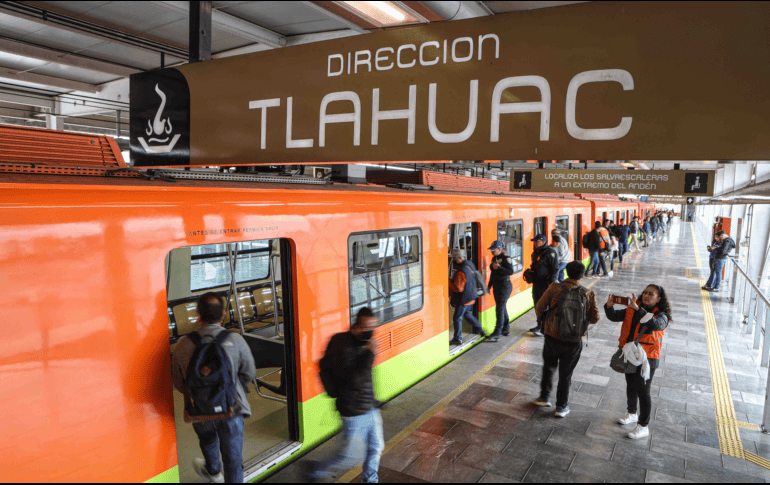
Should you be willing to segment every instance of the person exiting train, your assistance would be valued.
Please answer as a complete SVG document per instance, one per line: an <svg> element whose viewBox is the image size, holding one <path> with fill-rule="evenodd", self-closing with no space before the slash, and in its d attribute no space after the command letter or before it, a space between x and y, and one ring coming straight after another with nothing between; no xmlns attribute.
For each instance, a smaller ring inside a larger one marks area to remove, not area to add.
<svg viewBox="0 0 770 485"><path fill-rule="evenodd" d="M357 313L355 322L348 331L333 335L319 364L321 380L329 396L336 399L335 404L342 418L343 441L339 453L322 463L308 462L306 472L308 478L312 481L327 480L335 475L341 469L354 467L363 453L363 483L377 483L380 458L385 446L382 419L374 393L373 377L374 347L373 332L379 321L370 308L364 307Z"/></svg>
<svg viewBox="0 0 770 485"><path fill-rule="evenodd" d="M489 248L493 256L490 266L491 274L488 287L492 292L496 303L496 324L495 329L489 339L494 342L498 341L500 336L508 336L510 323L507 308L507 302L512 291L512 285L509 277L513 274L512 260L505 252L504 246L501 241L495 240Z"/></svg>
<svg viewBox="0 0 770 485"><path fill-rule="evenodd" d="M545 339L542 357L544 361L540 397L533 403L540 407L550 407L550 397L553 376L558 368L559 377L556 399L556 417L563 418L569 413L569 394L572 374L579 360L583 347L583 340L589 324L596 324L600 318L594 292L579 285L586 269L580 261L572 261L566 268L568 278L563 282L551 284L535 308L538 317L545 317ZM550 306L551 312L545 313Z"/></svg>
<svg viewBox="0 0 770 485"><path fill-rule="evenodd" d="M475 265L466 259L466 254L464 250L455 247L452 251L452 257L457 270L454 275L449 284L450 292L450 303L454 309L453 321L454 331L453 339L450 341L450 345L461 345L462 341L462 319L465 318L482 337L486 337L479 321L472 313L472 308L473 304L478 297L476 292L475 277L474 271L476 271Z"/></svg>
<svg viewBox="0 0 770 485"><path fill-rule="evenodd" d="M534 276L532 295L535 306L548 288L550 284L557 281L558 275L558 256L555 250L548 245L546 236L542 234L536 236L531 240L534 244L534 251L531 258L532 263L531 270ZM544 322L543 318L537 317L537 326L530 329L530 332L539 337L543 336L542 330Z"/></svg>
<svg viewBox="0 0 770 485"><path fill-rule="evenodd" d="M559 258L559 271L557 279L560 282L564 281L565 277L564 278L565 269L570 260L570 255L569 246L566 237L562 236L559 230L555 229L552 232L552 240L551 247L556 251Z"/></svg>
<svg viewBox="0 0 770 485"><path fill-rule="evenodd" d="M199 329L180 340L174 351L172 361L172 379L174 387L187 396L190 364L196 355L196 351L206 337L212 337L221 346L230 361L231 383L235 385L234 401L231 418L201 421L191 423L197 435L204 458L195 458L192 466L198 475L209 482L218 483L243 483L243 464L244 418L251 417L251 409L244 390L245 383L252 382L256 375L254 358L248 345L241 335L226 330L221 326L224 313L222 301L216 293L207 292L198 299L197 306ZM204 366L204 372L211 372ZM208 352L204 357L211 357Z"/></svg>

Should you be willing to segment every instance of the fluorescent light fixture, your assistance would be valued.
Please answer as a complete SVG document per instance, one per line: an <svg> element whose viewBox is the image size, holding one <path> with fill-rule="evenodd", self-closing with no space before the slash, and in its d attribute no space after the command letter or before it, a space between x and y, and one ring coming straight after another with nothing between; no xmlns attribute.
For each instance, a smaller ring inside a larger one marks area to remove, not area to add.
<svg viewBox="0 0 770 485"><path fill-rule="evenodd" d="M385 27L425 23L429 22L425 18L398 2L384 1L335 1L333 3L343 8L364 20L378 27Z"/></svg>
<svg viewBox="0 0 770 485"><path fill-rule="evenodd" d="M414 171L414 169L401 167L396 166L388 164L387 165L367 164L360 164L360 165L382 169L392 170L409 171Z"/></svg>

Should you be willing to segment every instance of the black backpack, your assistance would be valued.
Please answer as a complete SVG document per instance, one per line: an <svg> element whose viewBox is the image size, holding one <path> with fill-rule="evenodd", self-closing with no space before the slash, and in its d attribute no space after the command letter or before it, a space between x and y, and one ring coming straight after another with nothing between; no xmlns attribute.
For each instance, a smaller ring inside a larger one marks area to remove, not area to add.
<svg viewBox="0 0 770 485"><path fill-rule="evenodd" d="M583 248L589 248L590 246L590 236L591 232L584 234L582 238L582 244Z"/></svg>
<svg viewBox="0 0 770 485"><path fill-rule="evenodd" d="M195 346L187 369L184 422L195 422L225 419L233 416L233 409L236 393L236 384L232 377L231 362L222 344L231 333L225 330L220 332L214 337L209 335L202 337L196 332L191 332L188 336ZM210 340L204 343L204 339Z"/></svg>
<svg viewBox="0 0 770 485"><path fill-rule="evenodd" d="M556 331L560 339L566 342L578 343L588 330L587 305L586 288L579 285L572 288L568 288L563 283L559 283L563 290L556 308L554 318L555 319Z"/></svg>

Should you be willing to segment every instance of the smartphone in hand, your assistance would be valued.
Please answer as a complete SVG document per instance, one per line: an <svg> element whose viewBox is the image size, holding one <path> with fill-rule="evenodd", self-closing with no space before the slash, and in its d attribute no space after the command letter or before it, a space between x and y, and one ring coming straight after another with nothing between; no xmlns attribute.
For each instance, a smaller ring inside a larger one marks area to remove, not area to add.
<svg viewBox="0 0 770 485"><path fill-rule="evenodd" d="M630 305L630 300L632 300L628 297L624 297L615 295L612 295L612 300L613 304L618 304L627 306Z"/></svg>

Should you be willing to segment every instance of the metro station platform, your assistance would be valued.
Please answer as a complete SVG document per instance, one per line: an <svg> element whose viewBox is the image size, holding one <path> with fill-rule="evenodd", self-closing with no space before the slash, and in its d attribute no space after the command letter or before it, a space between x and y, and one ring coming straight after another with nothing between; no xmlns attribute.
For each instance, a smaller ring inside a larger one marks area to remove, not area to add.
<svg viewBox="0 0 770 485"><path fill-rule="evenodd" d="M666 289L674 314L663 343L661 364L653 379L651 437L632 441L625 436L635 425L621 426L616 422L626 411L625 377L611 370L608 363L617 346L621 324L608 321L600 308L601 321L590 329L586 346L574 374L570 397L570 413L565 419L554 418L554 408L538 409L531 403L539 392L543 342L526 331L535 324L533 310L513 322L511 336L496 343L485 342L389 402L382 410L386 444L379 471L380 482L642 482L760 482L770 479L770 436L760 433L767 369L759 366L759 351L752 350L753 338L726 297L728 291L709 293L700 289L708 275L707 243L691 224L676 220L667 234L658 234L658 240L640 253L629 253L612 277L582 280L597 293L597 303L602 307L609 293L638 295L651 282ZM268 482L302 481L298 464L305 460L319 460L335 450L339 435L269 478ZM339 482L361 482L360 466L339 477Z"/></svg>

